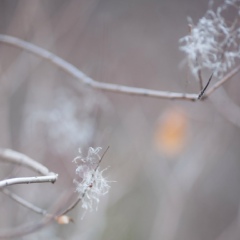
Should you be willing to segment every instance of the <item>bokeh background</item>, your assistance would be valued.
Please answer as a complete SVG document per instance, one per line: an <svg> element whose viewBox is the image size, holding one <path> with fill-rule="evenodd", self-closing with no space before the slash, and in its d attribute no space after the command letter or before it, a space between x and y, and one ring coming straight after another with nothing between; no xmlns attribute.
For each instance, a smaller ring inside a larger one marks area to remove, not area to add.
<svg viewBox="0 0 240 240"><path fill-rule="evenodd" d="M75 222L67 225L60 225L54 222L29 235L14 239L30 239L133 240L204 240L239 239L240 165L240 115L239 74L204 101L195 103L190 102L166 100L97 91L86 87L61 70L48 62L19 49L0 43L0 147L10 148L24 153L44 164L51 170L59 174L59 180L54 184L37 184L13 186L9 189L38 206L51 211L59 211L76 198L76 192L67 203L58 202L74 187L75 165L71 162L78 154L78 147L86 153L89 147L110 147L102 163L102 168L111 166L105 173L109 180L114 180L110 193L102 198L97 212L88 212L82 220L83 209L80 204L69 213ZM160 90L199 93L199 85L183 63L184 55L179 50L179 39L188 33L187 16L191 16L195 22L204 15L208 7L208 1L172 0L35 0L7 1L1 0L0 5L0 33L15 36L47 49L68 61L97 81ZM0 198L0 234L7 234L24 225L38 223L43 217L19 205L1 193ZM17 176L33 176L31 172L16 166L1 163L0 173L2 178ZM206 73L204 79L205 83L209 77ZM212 85L218 79L213 79Z"/></svg>

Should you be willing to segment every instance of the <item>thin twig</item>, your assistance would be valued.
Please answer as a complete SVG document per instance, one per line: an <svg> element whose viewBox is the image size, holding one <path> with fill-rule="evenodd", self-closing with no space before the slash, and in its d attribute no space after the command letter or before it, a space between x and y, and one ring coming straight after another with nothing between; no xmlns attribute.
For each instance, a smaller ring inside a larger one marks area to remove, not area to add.
<svg viewBox="0 0 240 240"><path fill-rule="evenodd" d="M210 88L209 89L204 95L205 96L201 99L204 99L208 97L216 90L227 81L229 80L240 71L240 65L238 65L238 66L229 72L229 73L216 83Z"/></svg>
<svg viewBox="0 0 240 240"><path fill-rule="evenodd" d="M4 161L6 162L15 164L23 166L28 168L42 175L46 175L50 174L50 171L48 169L48 168L36 161L24 154L10 149L0 149L0 161Z"/></svg>
<svg viewBox="0 0 240 240"><path fill-rule="evenodd" d="M25 177L17 178L7 179L0 181L0 188L2 188L10 185L19 184L40 183L46 182L50 182L54 183L57 179L58 175L54 173L49 171L46 167L32 159L25 155L19 152L14 151L10 149L0 149L0 161L4 161L10 163L18 164L31 169L40 174L44 176L29 177Z"/></svg>
<svg viewBox="0 0 240 240"><path fill-rule="evenodd" d="M34 161L34 160L23 154L9 149L0 149L0 159L9 162L22 165L30 168L39 173L48 173L48 176L31 177L21 178L16 178L0 181L0 188L11 185L16 184L40 182L52 181L52 182L56 181L56 175L50 172L47 168L40 164ZM84 198L86 193L88 189L86 189L84 193L79 197L59 215L53 215L49 213L45 210L38 207L29 202L17 195L13 193L7 189L2 189L1 191L23 206L35 212L51 218L55 218L55 220L57 216L65 215L70 211ZM105 155L109 148L109 145L102 155L95 169L96 172ZM93 174L92 178L95 176Z"/></svg>
<svg viewBox="0 0 240 240"><path fill-rule="evenodd" d="M56 175L51 175L53 176L45 176L27 177L21 177L17 178L7 179L0 181L0 188L6 187L11 185L22 184L38 183L42 183L49 182L54 183L56 180Z"/></svg>
<svg viewBox="0 0 240 240"><path fill-rule="evenodd" d="M60 209L63 205L69 201L69 196L73 195L72 194L71 192L71 195L64 193L63 193L62 197L55 199L55 203L54 206L51 211L52 213L53 214L48 214L41 219L40 222L32 222L28 224L25 224L25 223L19 226L13 227L15 228L5 229L0 231L0 239L20 239L20 237L34 232L41 229L51 222L53 221L57 221L56 215L57 216L59 216L58 213Z"/></svg>
<svg viewBox="0 0 240 240"><path fill-rule="evenodd" d="M86 188L85 192L74 201L76 202L74 202L63 211L61 215L65 215L66 214L77 206L77 205L85 196L85 195L89 188ZM109 146L108 146L102 155L94 171L95 172L96 172L106 153L109 149ZM93 180L94 175L93 173L92 178Z"/></svg>
<svg viewBox="0 0 240 240"><path fill-rule="evenodd" d="M6 188L5 188L1 190L2 192L13 200L17 202L23 206L37 213L45 216L49 216L50 214L47 213L47 211L36 206L26 200L22 198L16 194L12 192Z"/></svg>
<svg viewBox="0 0 240 240"><path fill-rule="evenodd" d="M76 67L63 59L52 53L42 48L30 43L17 38L6 35L0 34L0 42L16 47L23 49L35 55L51 62L56 66L69 74L76 79L88 86L97 89L112 92L133 95L143 96L157 98L175 100L183 100L192 101L203 100L209 96L213 92L225 82L235 75L240 69L240 66L235 68L219 81L211 88L209 89L201 99L198 99L199 95L192 93L181 93L166 91L161 91L142 88L131 87L122 85L100 82L94 80L85 74Z"/></svg>
<svg viewBox="0 0 240 240"><path fill-rule="evenodd" d="M64 210L61 214L61 215L65 215L70 211L75 208L77 204L81 201L84 196L80 196L82 197L78 197L75 201L76 202L74 202Z"/></svg>
<svg viewBox="0 0 240 240"><path fill-rule="evenodd" d="M95 169L95 172L97 170L103 159L108 150L109 150L110 146L108 146L102 155Z"/></svg>
<svg viewBox="0 0 240 240"><path fill-rule="evenodd" d="M49 217L43 217L40 222L32 222L28 224L23 224L19 226L9 229L0 231L0 239L5 239L3 240L10 239L21 239L21 237L31 233L33 233L45 227L49 224L56 219Z"/></svg>
<svg viewBox="0 0 240 240"><path fill-rule="evenodd" d="M198 99L201 99L207 88L208 87L211 80L213 76L213 74L212 74L209 79L206 85L201 91L198 97Z"/></svg>
<svg viewBox="0 0 240 240"><path fill-rule="evenodd" d="M4 43L23 49L51 62L55 65L86 85L96 89L113 92L134 95L153 97L157 98L170 99L175 99L192 101L196 101L198 97L198 94L179 93L173 92L152 90L143 88L138 88L108 83L99 82L94 80L85 74L77 68L68 62L48 51L35 45L17 38L5 35L0 35L0 42Z"/></svg>
<svg viewBox="0 0 240 240"><path fill-rule="evenodd" d="M200 68L197 72L198 76L198 78L200 86L200 91L202 91L203 87L203 81L202 76Z"/></svg>

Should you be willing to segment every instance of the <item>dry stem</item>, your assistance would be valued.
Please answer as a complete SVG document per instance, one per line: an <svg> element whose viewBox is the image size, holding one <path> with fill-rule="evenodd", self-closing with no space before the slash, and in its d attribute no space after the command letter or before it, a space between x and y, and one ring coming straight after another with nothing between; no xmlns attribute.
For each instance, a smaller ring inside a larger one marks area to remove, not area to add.
<svg viewBox="0 0 240 240"><path fill-rule="evenodd" d="M40 174L44 176L29 177L25 177L17 178L7 179L0 181L0 188L2 188L10 185L19 184L39 183L46 182L50 182L54 183L57 179L58 175L54 173L49 171L46 167L32 159L25 155L21 153L14 151L10 149L0 149L0 161L4 161L7 162L21 165L31 169Z"/></svg>
<svg viewBox="0 0 240 240"><path fill-rule="evenodd" d="M121 85L101 82L96 81L91 78L85 74L73 65L63 59L48 51L35 45L17 38L5 35L0 35L0 42L4 43L23 49L51 62L55 65L86 85L96 89L113 92L134 95L144 96L157 98L168 99L174 100L174 99L191 101L204 100L213 92L225 82L231 78L240 70L240 66L235 68L226 75L223 79L219 81L208 90L200 100L199 98L199 94L183 93L172 92L166 91L161 91L142 88L138 88Z"/></svg>
<svg viewBox="0 0 240 240"><path fill-rule="evenodd" d="M12 199L20 204L25 207L39 214L41 214L45 216L49 215L46 210L40 208L27 201L16 194L10 191L6 188L2 189L1 191Z"/></svg>

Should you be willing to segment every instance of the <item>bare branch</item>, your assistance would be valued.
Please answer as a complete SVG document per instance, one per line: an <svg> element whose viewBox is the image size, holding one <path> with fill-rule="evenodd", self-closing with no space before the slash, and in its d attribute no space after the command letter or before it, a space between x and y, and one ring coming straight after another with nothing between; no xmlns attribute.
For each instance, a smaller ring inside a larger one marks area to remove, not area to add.
<svg viewBox="0 0 240 240"><path fill-rule="evenodd" d="M201 99L205 92L207 88L208 87L211 80L213 76L213 74L212 74L209 79L206 85L201 91L198 97L198 99Z"/></svg>
<svg viewBox="0 0 240 240"><path fill-rule="evenodd" d="M219 81L214 85L207 91L206 92L203 98L201 99L204 99L211 95L211 94L227 81L229 80L240 71L240 65L237 66L237 67L232 70L225 76Z"/></svg>
<svg viewBox="0 0 240 240"><path fill-rule="evenodd" d="M2 229L0 232L0 239L20 239L20 237L37 231L43 228L52 222L59 220L56 218L60 216L58 213L64 204L65 205L69 200L69 199L72 195L72 191L67 191L71 194L66 194L66 190L64 192L60 198L56 198L56 200L54 203L54 205L51 210L52 213L50 214L45 215L39 222L32 222L28 224L24 223L23 224L19 226L15 226L14 228L6 229Z"/></svg>
<svg viewBox="0 0 240 240"><path fill-rule="evenodd" d="M110 147L109 145L103 153L95 169L95 172L101 163L103 159Z"/></svg>
<svg viewBox="0 0 240 240"><path fill-rule="evenodd" d="M160 91L141 88L130 87L121 85L99 82L94 80L85 74L77 68L68 62L48 51L44 49L32 44L14 37L9 36L0 34L0 42L1 42L23 49L51 62L55 65L86 85L96 89L113 92L134 95L145 96L166 99L175 99L192 101L196 101L198 98L198 94L189 94L164 91Z"/></svg>
<svg viewBox="0 0 240 240"><path fill-rule="evenodd" d="M6 162L15 164L23 166L28 168L42 175L49 175L50 173L50 171L46 167L27 156L19 152L9 149L0 149L0 161L4 161Z"/></svg>
<svg viewBox="0 0 240 240"><path fill-rule="evenodd" d="M70 205L61 213L61 215L65 215L66 214L77 206L77 204L81 201L85 194L83 196L79 197Z"/></svg>
<svg viewBox="0 0 240 240"><path fill-rule="evenodd" d="M198 78L200 86L200 91L202 91L203 87L203 81L202 76L200 68L197 72L198 76Z"/></svg>
<svg viewBox="0 0 240 240"><path fill-rule="evenodd" d="M49 216L49 215L46 210L40 208L34 205L26 200L22 198L16 194L10 191L6 188L5 188L1 190L5 195L9 196L9 197L23 206L37 213L45 216Z"/></svg>
<svg viewBox="0 0 240 240"><path fill-rule="evenodd" d="M56 176L55 174L51 176L46 176L28 177L23 177L17 178L7 179L0 181L0 188L5 187L10 185L21 184L39 183L49 182L54 183L56 180Z"/></svg>
<svg viewBox="0 0 240 240"><path fill-rule="evenodd" d="M52 176L53 183L56 179L56 175L55 174L50 172L47 168L40 164L34 161L34 160L23 154L9 149L1 149L0 152L0 161L2 158L2 160L13 163L17 164L21 164L32 169L37 172L48 172L49 176L45 177L35 177L21 178L17 178L0 181L0 188L6 186L8 186L14 184L30 183L37 182L44 182L44 180L48 182L49 182L51 176L49 175L53 175ZM8 196L23 206L39 214L56 219L57 216L61 216L64 215L76 207L77 204L84 198L87 191L87 190L80 196L59 215L60 214L54 215L49 213L45 210L38 207L27 201L16 194L8 190L3 188L1 191ZM105 155L109 148L109 146L108 146L102 155L95 169L95 171L96 171L103 159Z"/></svg>
<svg viewBox="0 0 240 240"><path fill-rule="evenodd" d="M14 151L10 149L0 149L0 161L2 160L3 161L12 163L22 165L31 169L38 173L39 173L44 176L29 177L25 177L17 178L7 179L0 181L0 188L2 188L10 185L19 184L40 183L46 182L50 182L54 183L57 179L58 175L54 173L49 171L46 167L32 159L25 155L21 153Z"/></svg>
<svg viewBox="0 0 240 240"><path fill-rule="evenodd" d="M85 74L73 65L54 54L42 48L30 43L17 38L6 35L0 35L0 42L16 47L23 49L35 55L51 62L56 66L69 74L76 79L88 86L97 89L112 92L133 95L143 96L157 98L175 100L183 100L192 101L203 100L205 99L225 82L231 78L240 70L240 66L235 68L219 81L211 88L209 89L201 99L198 98L200 94L188 93L182 93L165 91L161 91L142 88L131 87L122 85L100 82L94 80ZM199 75L200 81L201 83L201 75Z"/></svg>

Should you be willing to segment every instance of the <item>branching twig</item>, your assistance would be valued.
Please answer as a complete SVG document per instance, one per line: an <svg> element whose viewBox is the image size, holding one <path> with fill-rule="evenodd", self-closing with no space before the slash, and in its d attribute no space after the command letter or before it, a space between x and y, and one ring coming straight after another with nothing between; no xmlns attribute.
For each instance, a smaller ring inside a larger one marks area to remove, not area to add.
<svg viewBox="0 0 240 240"><path fill-rule="evenodd" d="M12 199L20 204L25 207L39 214L56 219L57 216L64 215L66 214L74 208L75 208L78 203L83 199L88 189L80 196L70 205L63 211L62 211L60 215L55 215L55 216L45 210L38 207L33 204L22 198L16 194L12 192L7 189L3 188L1 191ZM19 154L21 157L21 159L27 158L28 160L28 162L34 161L28 157L20 153L16 153L17 152L7 149L9 150L1 150L1 151L6 153L7 152L8 154L8 159L6 156L7 154L3 154L5 157L5 160L9 159L9 155L11 155L10 153L14 153L13 155L18 156L18 159L20 159L18 155ZM107 148L102 155L95 169L95 171L96 171L103 159L105 155L109 148L108 146ZM11 161L15 163L19 163L18 161L14 160L11 158L10 162ZM25 162L24 166L30 166L26 164L26 161L22 160L21 163ZM0 189L1 187L1 181L0 183ZM1 153L0 156L1 157Z"/></svg>
<svg viewBox="0 0 240 240"><path fill-rule="evenodd" d="M206 92L203 98L201 99L204 99L209 96L222 85L227 81L229 80L240 71L240 65L238 66L231 71L219 81L214 85L207 91Z"/></svg>
<svg viewBox="0 0 240 240"><path fill-rule="evenodd" d="M212 74L209 79L206 85L201 91L198 97L198 99L201 99L205 92L207 88L208 87L211 80L213 76L213 74Z"/></svg>
<svg viewBox="0 0 240 240"><path fill-rule="evenodd" d="M50 214L47 213L47 211L36 206L26 200L22 198L16 194L10 191L6 188L5 188L1 190L5 195L9 196L9 197L23 206L37 213L45 216L49 216Z"/></svg>
<svg viewBox="0 0 240 240"><path fill-rule="evenodd" d="M20 239L20 237L34 232L41 229L51 222L53 221L57 221L56 215L57 216L59 216L58 213L60 209L63 205L69 201L69 194L64 193L61 198L57 198L53 208L51 209L52 214L47 214L39 221L41 222L32 222L28 224L24 223L23 224L19 226L15 226L14 228L1 230L0 233L0 239L12 239L12 238L16 239ZM70 219L69 219L70 221L72 220Z"/></svg>
<svg viewBox="0 0 240 240"><path fill-rule="evenodd" d="M86 85L96 89L113 92L134 95L144 96L158 98L175 100L179 100L196 101L200 99L198 94L170 92L168 91L161 91L142 88L131 87L122 85L100 82L94 80L85 74L73 65L52 53L46 50L35 45L17 38L5 35L0 35L0 42L4 43L23 49L51 62L55 65ZM211 88L207 92L201 100L205 99L226 81L233 77L240 69L240 65L226 75L223 79L219 81Z"/></svg>
<svg viewBox="0 0 240 240"><path fill-rule="evenodd" d="M17 178L7 179L0 181L0 188L15 184L24 184L35 183L50 182L54 183L59 175L49 171L46 167L32 159L25 155L21 153L14 151L10 149L0 149L0 161L4 161L7 162L21 165L31 169L40 174L44 176L29 177L25 177Z"/></svg>
<svg viewBox="0 0 240 240"><path fill-rule="evenodd" d="M9 36L5 35L0 35L0 42L1 42L23 49L36 55L51 62L58 67L68 73L73 77L85 84L96 89L120 93L135 95L146 96L158 98L171 99L179 99L183 100L196 101L198 97L198 94L191 94L179 93L164 91L160 91L141 88L130 87L121 85L106 83L96 81L86 75L81 71L77 68L68 62L48 51L44 49L27 42L14 37Z"/></svg>

